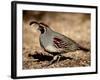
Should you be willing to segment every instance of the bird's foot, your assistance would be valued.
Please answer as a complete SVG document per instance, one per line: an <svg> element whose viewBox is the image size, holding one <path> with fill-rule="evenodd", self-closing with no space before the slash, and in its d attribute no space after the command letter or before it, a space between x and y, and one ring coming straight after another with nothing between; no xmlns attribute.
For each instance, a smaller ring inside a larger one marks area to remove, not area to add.
<svg viewBox="0 0 100 80"><path fill-rule="evenodd" d="M61 55L57 55L53 57L53 58L47 66L51 65L55 62L57 62L58 63L61 57Z"/></svg>
<svg viewBox="0 0 100 80"><path fill-rule="evenodd" d="M74 59L70 57L66 57L62 55L58 55L54 56L52 60L46 65L44 66L47 67L53 64L53 63L57 63L62 59L67 59L71 60Z"/></svg>

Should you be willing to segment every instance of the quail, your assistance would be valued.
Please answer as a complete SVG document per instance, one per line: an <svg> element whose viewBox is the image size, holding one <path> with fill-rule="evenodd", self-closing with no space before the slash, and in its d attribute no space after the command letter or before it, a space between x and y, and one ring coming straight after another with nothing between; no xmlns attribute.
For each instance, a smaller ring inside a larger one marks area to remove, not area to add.
<svg viewBox="0 0 100 80"><path fill-rule="evenodd" d="M73 40L64 35L54 31L47 25L41 22L40 23L35 21L31 21L33 22L30 22L30 26L34 24L36 24L38 27L39 32L40 30L39 42L40 40L40 46L47 52L53 55L53 58L50 63L51 65L54 61L58 60L56 61L58 62L61 56L61 54L69 52L79 50L88 51L90 50L81 46Z"/></svg>

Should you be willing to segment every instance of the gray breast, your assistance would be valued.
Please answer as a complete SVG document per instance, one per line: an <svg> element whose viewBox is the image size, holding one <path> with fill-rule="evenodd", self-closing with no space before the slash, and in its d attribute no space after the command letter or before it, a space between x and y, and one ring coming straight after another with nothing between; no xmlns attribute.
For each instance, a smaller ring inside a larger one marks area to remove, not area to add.
<svg viewBox="0 0 100 80"><path fill-rule="evenodd" d="M53 41L54 33L53 31L48 31L48 32L40 35L40 43L41 47L43 47L46 51L51 52L58 52L58 50L54 45Z"/></svg>

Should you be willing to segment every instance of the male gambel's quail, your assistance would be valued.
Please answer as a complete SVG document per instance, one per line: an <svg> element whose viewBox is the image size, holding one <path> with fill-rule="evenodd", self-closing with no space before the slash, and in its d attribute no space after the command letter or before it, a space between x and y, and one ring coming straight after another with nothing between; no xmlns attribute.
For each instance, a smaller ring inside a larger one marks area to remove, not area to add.
<svg viewBox="0 0 100 80"><path fill-rule="evenodd" d="M71 39L59 33L54 31L47 25L43 23L39 23L35 21L33 21L29 23L31 24L29 25L36 24L37 24L38 28L38 29L41 33L39 39L41 47L47 52L48 52L54 56L52 61L49 63L52 64L55 60L59 61L60 58L62 53L66 53L71 51L80 50L88 51L90 50L82 47L74 41Z"/></svg>

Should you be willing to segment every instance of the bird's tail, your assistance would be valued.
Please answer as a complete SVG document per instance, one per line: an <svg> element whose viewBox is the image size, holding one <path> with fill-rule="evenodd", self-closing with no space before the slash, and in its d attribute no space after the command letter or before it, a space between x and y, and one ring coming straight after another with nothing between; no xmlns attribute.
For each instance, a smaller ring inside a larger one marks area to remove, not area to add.
<svg viewBox="0 0 100 80"><path fill-rule="evenodd" d="M90 49L82 47L81 45L80 48L80 49L84 51L90 51Z"/></svg>

